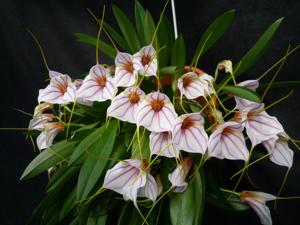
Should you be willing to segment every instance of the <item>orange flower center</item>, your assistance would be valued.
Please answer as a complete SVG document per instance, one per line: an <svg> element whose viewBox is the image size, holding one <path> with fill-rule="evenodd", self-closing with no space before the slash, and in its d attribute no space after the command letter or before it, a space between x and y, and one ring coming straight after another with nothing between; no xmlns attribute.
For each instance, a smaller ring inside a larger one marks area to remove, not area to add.
<svg viewBox="0 0 300 225"><path fill-rule="evenodd" d="M134 92L129 93L128 98L130 102L130 103L135 104L137 104L139 102L140 98L140 97L137 93L136 91Z"/></svg>
<svg viewBox="0 0 300 225"><path fill-rule="evenodd" d="M67 90L67 85L65 83L61 84L59 83L58 86L59 90L63 95Z"/></svg>
<svg viewBox="0 0 300 225"><path fill-rule="evenodd" d="M182 123L181 129L188 129L193 126L194 126L195 122L192 118L188 117L184 119Z"/></svg>
<svg viewBox="0 0 300 225"><path fill-rule="evenodd" d="M230 134L234 132L230 127L225 127L223 130L223 134L225 135Z"/></svg>
<svg viewBox="0 0 300 225"><path fill-rule="evenodd" d="M143 55L141 59L141 62L143 66L148 65L151 60L151 57L148 55Z"/></svg>
<svg viewBox="0 0 300 225"><path fill-rule="evenodd" d="M101 88L104 88L106 84L106 77L104 76L96 76L96 80L98 84Z"/></svg>
<svg viewBox="0 0 300 225"><path fill-rule="evenodd" d="M156 112L157 112L161 111L165 104L163 101L157 98L157 99L152 100L150 104L151 104L152 109Z"/></svg>
<svg viewBox="0 0 300 225"><path fill-rule="evenodd" d="M194 79L193 78L189 76L185 76L185 78L184 76L182 80L183 82L183 87L185 88L189 86L190 84L191 83L192 83Z"/></svg>
<svg viewBox="0 0 300 225"><path fill-rule="evenodd" d="M133 73L134 69L133 67L133 63L129 61L128 60L127 64L124 65L124 68L127 72L132 73Z"/></svg>

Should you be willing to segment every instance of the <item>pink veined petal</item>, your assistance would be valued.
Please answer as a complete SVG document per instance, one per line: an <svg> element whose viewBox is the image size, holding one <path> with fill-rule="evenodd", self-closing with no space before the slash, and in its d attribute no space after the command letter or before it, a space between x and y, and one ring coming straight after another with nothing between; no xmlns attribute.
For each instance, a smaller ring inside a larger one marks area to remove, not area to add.
<svg viewBox="0 0 300 225"><path fill-rule="evenodd" d="M156 76L158 65L157 63L156 52L152 45L148 45L148 46L143 47L139 52L134 55L134 57L133 61L139 64L141 64L142 67L139 69L139 73L142 75L147 76Z"/></svg>
<svg viewBox="0 0 300 225"><path fill-rule="evenodd" d="M264 111L260 112L254 111L249 113L248 114L248 118L249 119L244 122L244 126L246 127L246 131L251 141L253 147L265 141L275 137L279 134L284 132L284 130L277 118L269 115Z"/></svg>
<svg viewBox="0 0 300 225"><path fill-rule="evenodd" d="M137 122L138 126L143 126L149 130L153 132L158 132L171 131L174 122L177 115L173 106L168 97L164 94L158 92L154 92L147 95L141 102L137 110Z"/></svg>
<svg viewBox="0 0 300 225"><path fill-rule="evenodd" d="M47 142L47 135L45 131L41 132L37 138L36 142L37 142L38 149L41 150L49 147L48 143Z"/></svg>
<svg viewBox="0 0 300 225"><path fill-rule="evenodd" d="M175 124L173 128L173 142L177 149L193 153L205 153L205 152L207 148L208 141L208 137L203 127L203 123L204 119L203 118L199 113L192 113L188 114L185 114L178 117Z"/></svg>
<svg viewBox="0 0 300 225"><path fill-rule="evenodd" d="M40 150L47 148L51 146L52 146L53 141L57 134L64 129L64 125L59 122L52 122L48 123L45 123L44 126L45 128L38 137L37 140L37 145Z"/></svg>
<svg viewBox="0 0 300 225"><path fill-rule="evenodd" d="M66 103L73 102L75 101L76 97L77 88L76 87L73 83L70 83L68 86L67 90L64 94L63 99Z"/></svg>
<svg viewBox="0 0 300 225"><path fill-rule="evenodd" d="M270 160L274 163L281 166L285 166L289 168L291 168L293 164L293 160L294 152L289 148L288 143L287 141L279 137L278 138L274 138L270 140L263 142L263 144L267 150L270 154Z"/></svg>
<svg viewBox="0 0 300 225"><path fill-rule="evenodd" d="M236 103L236 108L241 110L247 107L252 105L253 104L258 104L252 101L241 98L234 96ZM256 89L259 85L259 81L257 80L247 80L242 82L238 84L237 85L237 86L246 87L253 90L257 90Z"/></svg>
<svg viewBox="0 0 300 225"><path fill-rule="evenodd" d="M137 109L140 103L140 99L144 97L145 95L143 91L141 89L137 88L133 88L129 87L131 88L127 88L113 99L111 105L108 107L107 112L107 116L109 116L125 121L132 123L136 123Z"/></svg>
<svg viewBox="0 0 300 225"><path fill-rule="evenodd" d="M200 80L198 75L196 73L192 72L188 72L180 77L178 80L178 87L182 95L189 99L194 99L201 96L204 96L204 88L203 84Z"/></svg>
<svg viewBox="0 0 300 225"><path fill-rule="evenodd" d="M182 165L178 165L174 171L168 175L168 178L171 183L173 188L173 192L184 192L186 189L188 185L185 181L186 177L184 170Z"/></svg>
<svg viewBox="0 0 300 225"><path fill-rule="evenodd" d="M61 73L56 71L49 70L49 77L52 78L57 77L63 75L65 75Z"/></svg>
<svg viewBox="0 0 300 225"><path fill-rule="evenodd" d="M216 157L222 159L224 158L234 160L248 160L249 154L245 141L244 137L242 132L243 128L239 123L235 122L226 122L219 126L211 135L209 139L208 146L208 156Z"/></svg>
<svg viewBox="0 0 300 225"><path fill-rule="evenodd" d="M140 197L145 197L153 201L154 202L156 201L158 194L158 188L155 180L153 176L149 173L147 173L146 177L146 181L145 185L138 190L138 192L137 196Z"/></svg>
<svg viewBox="0 0 300 225"><path fill-rule="evenodd" d="M174 146L172 142L172 136L170 132L162 132L158 133L154 132L151 132L150 137L150 151L151 155L158 155L168 157L170 158L179 156L179 152Z"/></svg>
<svg viewBox="0 0 300 225"><path fill-rule="evenodd" d="M214 78L211 76L205 73L199 76L200 81L203 83L204 88L204 92L205 96L206 96L210 95L214 93L214 89L213 84Z"/></svg>
<svg viewBox="0 0 300 225"><path fill-rule="evenodd" d="M29 127L28 129L31 130L36 130L43 131L41 130L45 129L45 124L47 124L47 123L52 121L54 117L54 115L52 114L39 114L35 116L34 116L32 120L30 120Z"/></svg>

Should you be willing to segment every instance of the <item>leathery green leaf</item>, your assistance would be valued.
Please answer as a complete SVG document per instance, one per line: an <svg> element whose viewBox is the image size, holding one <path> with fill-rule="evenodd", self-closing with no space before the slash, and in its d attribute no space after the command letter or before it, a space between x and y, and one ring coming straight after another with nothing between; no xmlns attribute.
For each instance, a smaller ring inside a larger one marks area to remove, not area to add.
<svg viewBox="0 0 300 225"><path fill-rule="evenodd" d="M23 173L20 179L25 180L38 175L46 171L51 167L54 166L60 162L68 160L66 159L71 153L74 149L77 142L71 141L69 142L65 140L55 144L47 149L44 150L40 153L37 156L27 167Z"/></svg>
<svg viewBox="0 0 300 225"><path fill-rule="evenodd" d="M234 73L235 77L237 77L241 74L243 73L247 70L260 58L262 54L266 49L284 18L281 18L277 20L267 28L267 29L253 46L243 57L234 69Z"/></svg>
<svg viewBox="0 0 300 225"><path fill-rule="evenodd" d="M144 25L145 17L146 13L143 7L140 3L139 1L135 1L135 16L136 28L140 41L141 44L144 45L145 45L144 34Z"/></svg>
<svg viewBox="0 0 300 225"><path fill-rule="evenodd" d="M102 134L93 147L83 163L79 175L77 189L77 199L81 200L87 197L98 181L104 169L113 150L114 144L116 137L116 133L118 128L118 124L116 120L111 120L108 126L104 129Z"/></svg>
<svg viewBox="0 0 300 225"><path fill-rule="evenodd" d="M200 40L198 44L192 61L192 66L196 61L199 56L199 55L201 51L201 56L202 55L217 42L229 27L233 19L235 12L234 8L233 9L226 12L220 16L215 19L207 29Z"/></svg>
<svg viewBox="0 0 300 225"><path fill-rule="evenodd" d="M139 41L137 34L133 26L124 12L120 10L117 6L113 5L112 6L113 12L115 16L117 22L121 31L131 50L131 53L133 53L137 52L140 48L141 47Z"/></svg>
<svg viewBox="0 0 300 225"><path fill-rule="evenodd" d="M175 40L172 51L171 60L171 66L177 66L177 72L180 74L182 74L186 59L186 53L184 40L182 34L180 34L176 40Z"/></svg>
<svg viewBox="0 0 300 225"><path fill-rule="evenodd" d="M228 86L223 87L223 89L222 89L225 93L232 94L238 97L252 101L257 102L261 102L261 100L258 94L254 91L248 88L244 87L240 87L231 85L226 85Z"/></svg>

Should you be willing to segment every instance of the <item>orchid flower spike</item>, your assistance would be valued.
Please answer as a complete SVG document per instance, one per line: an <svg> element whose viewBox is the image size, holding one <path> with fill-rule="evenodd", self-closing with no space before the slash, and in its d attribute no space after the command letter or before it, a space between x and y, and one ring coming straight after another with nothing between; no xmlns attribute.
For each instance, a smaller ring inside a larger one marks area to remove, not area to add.
<svg viewBox="0 0 300 225"><path fill-rule="evenodd" d="M240 194L240 198L241 202L247 203L256 213L259 217L262 225L272 225L272 220L269 208L266 204L267 201L275 200L276 198L275 196L267 193L262 192L250 191L242 191Z"/></svg>
<svg viewBox="0 0 300 225"><path fill-rule="evenodd" d="M137 197L145 197L155 202L158 195L158 190L156 182L154 178L147 169L146 171L147 166L144 160L136 159L129 159L122 161L118 162L113 168L108 170L105 176L103 186L104 188L112 190L120 194L122 194L124 199L133 201L135 206L137 207Z"/></svg>
<svg viewBox="0 0 300 225"><path fill-rule="evenodd" d="M209 75L204 73L200 75L199 75L194 72L188 72L180 77L178 80L178 87L181 93L181 95L183 95L188 99L194 99L200 97L205 97L213 93L214 91L212 81L213 83L213 77Z"/></svg>
<svg viewBox="0 0 300 225"><path fill-rule="evenodd" d="M235 96L236 106L237 109L241 110L252 105L254 105L258 103L248 100ZM259 85L259 81L257 80L248 80L241 82L237 84L237 86L244 87L248 88L252 90L256 90L257 89Z"/></svg>
<svg viewBox="0 0 300 225"><path fill-rule="evenodd" d="M252 147L253 149L256 145L273 138L276 138L279 133L284 133L284 129L276 117L270 116L264 109L264 103L260 104L256 103L249 106L239 111L236 115L236 120L240 123L246 128L246 132L252 143Z"/></svg>
<svg viewBox="0 0 300 225"><path fill-rule="evenodd" d="M289 139L285 133L281 133L277 136L279 137L272 138L269 140L262 142L262 143L267 150L270 154L270 160L274 163L281 166L285 166L289 168L291 168L293 164L293 158L294 154L293 150L290 149L288 145L288 139Z"/></svg>
<svg viewBox="0 0 300 225"><path fill-rule="evenodd" d="M183 163L182 164L178 164L174 171L168 175L168 178L172 185L173 191L174 192L184 192L189 184L186 182L185 181L188 174L190 170L192 165L192 161L191 158L187 157L183 159Z"/></svg>
<svg viewBox="0 0 300 225"><path fill-rule="evenodd" d="M140 61L133 56L127 53L119 52L116 57L115 60L115 66L116 64L114 80L117 87L121 86L122 87L126 87L133 86L135 83L137 78L138 72L138 71L143 69L143 67Z"/></svg>
<svg viewBox="0 0 300 225"><path fill-rule="evenodd" d="M113 117L123 121L126 121L132 123L136 123L137 111L138 107L140 104L141 100L145 95L145 94L141 89L132 87L128 87L130 88L127 88L113 99L111 105L108 107L107 112L107 116Z"/></svg>
<svg viewBox="0 0 300 225"><path fill-rule="evenodd" d="M163 156L171 158L174 157L178 158L179 156L179 152L175 147L173 144L171 132L167 131L165 132L151 132L150 137L150 151L151 155L156 155Z"/></svg>
<svg viewBox="0 0 300 225"><path fill-rule="evenodd" d="M51 147L54 139L58 133L64 130L64 124L60 122L50 122L44 124L44 129L37 138L37 145L40 150Z"/></svg>
<svg viewBox="0 0 300 225"><path fill-rule="evenodd" d="M203 124L204 124L204 120L200 113L192 113L188 114L184 114L180 116L176 119L176 123L174 125L172 133L173 133L173 142L177 149L180 150L193 153L199 153L203 154L206 152L208 141L208 136L204 129Z"/></svg>
<svg viewBox="0 0 300 225"><path fill-rule="evenodd" d="M59 74L57 75L52 77L50 81L50 84L44 89L40 89L38 98L38 102L41 103L42 102L56 104L67 104L71 102L74 102L76 94L76 88L71 79L68 75Z"/></svg>
<svg viewBox="0 0 300 225"><path fill-rule="evenodd" d="M134 55L134 61L137 62L143 66L139 69L139 73L142 75L147 76L156 76L158 65L157 59L156 52L152 45L148 45L148 46L143 47L140 51L135 54Z"/></svg>
<svg viewBox="0 0 300 225"><path fill-rule="evenodd" d="M78 98L82 98L85 102L86 100L91 101L98 101L100 102L105 101L114 97L117 92L117 88L115 87L113 79L109 73L107 68L104 67L98 64L91 68L88 76L86 76L82 84L77 93Z"/></svg>
<svg viewBox="0 0 300 225"><path fill-rule="evenodd" d="M243 134L243 129L244 129L242 125L236 122L225 122L217 127L215 131L210 135L208 143L208 157L216 157L222 159L241 160L248 161L249 153L245 141Z"/></svg>
<svg viewBox="0 0 300 225"><path fill-rule="evenodd" d="M159 92L153 92L147 95L142 101L137 110L137 126L143 126L149 130L153 132L158 132L171 131L174 123L177 116L173 105L167 95Z"/></svg>

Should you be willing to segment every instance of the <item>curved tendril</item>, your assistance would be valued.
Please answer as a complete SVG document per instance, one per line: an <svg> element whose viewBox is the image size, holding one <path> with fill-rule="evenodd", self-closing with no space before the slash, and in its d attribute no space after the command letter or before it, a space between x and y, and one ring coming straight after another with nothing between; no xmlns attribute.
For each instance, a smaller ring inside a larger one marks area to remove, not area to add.
<svg viewBox="0 0 300 225"><path fill-rule="evenodd" d="M69 120L67 124L66 137L66 139L68 139L69 133L70 124L72 119L76 104L77 99L75 98L72 108L70 115Z"/></svg>
<svg viewBox="0 0 300 225"><path fill-rule="evenodd" d="M96 44L96 64L100 63L99 62L99 45L100 37L103 25L104 18L105 14L105 4L103 7L102 13L102 17L100 23L100 25L97 37Z"/></svg>
<svg viewBox="0 0 300 225"><path fill-rule="evenodd" d="M285 174L281 185L276 195L276 198L274 202L274 209L276 209L277 205L277 200L279 197L287 181L288 176L291 170L291 168L288 168Z"/></svg>
<svg viewBox="0 0 300 225"><path fill-rule="evenodd" d="M199 53L196 59L196 61L194 65L194 71L196 67L197 67L199 59L200 59L200 55L201 56L205 46L206 46L207 42L210 38L212 36L213 32L210 32L201 48ZM190 68L192 68L191 66Z"/></svg>

